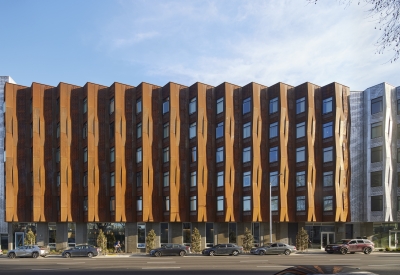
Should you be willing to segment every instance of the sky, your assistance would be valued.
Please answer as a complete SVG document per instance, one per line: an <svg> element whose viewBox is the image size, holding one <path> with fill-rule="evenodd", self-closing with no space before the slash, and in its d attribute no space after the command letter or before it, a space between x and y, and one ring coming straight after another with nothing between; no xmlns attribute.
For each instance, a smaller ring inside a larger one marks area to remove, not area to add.
<svg viewBox="0 0 400 275"><path fill-rule="evenodd" d="M321 86L336 82L346 85L353 91L360 91L383 82L400 87L400 60L390 63L393 52L389 49L383 54L377 54L377 41L382 33L377 28L377 18L372 17L367 11L369 7L364 4L357 5L358 0L348 5L333 0L319 0L316 5L304 0L240 0L197 1L177 0L119 0L66 0L62 1L46 0L0 0L0 76L12 76L17 84L29 86L34 82L55 86L62 82L83 86L88 82L109 86L116 82L138 86L142 81L164 87L169 81L189 86L199 81L214 86L227 82L243 86L253 81L268 86L281 82L295 86L308 82Z"/></svg>

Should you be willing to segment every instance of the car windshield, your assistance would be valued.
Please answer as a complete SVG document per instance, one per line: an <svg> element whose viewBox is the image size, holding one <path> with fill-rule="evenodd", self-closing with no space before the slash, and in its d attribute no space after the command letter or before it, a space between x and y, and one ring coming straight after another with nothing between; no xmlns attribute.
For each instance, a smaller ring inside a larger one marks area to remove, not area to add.
<svg viewBox="0 0 400 275"><path fill-rule="evenodd" d="M340 244L346 244L350 241L348 240L344 240L346 239L342 240L341 240Z"/></svg>

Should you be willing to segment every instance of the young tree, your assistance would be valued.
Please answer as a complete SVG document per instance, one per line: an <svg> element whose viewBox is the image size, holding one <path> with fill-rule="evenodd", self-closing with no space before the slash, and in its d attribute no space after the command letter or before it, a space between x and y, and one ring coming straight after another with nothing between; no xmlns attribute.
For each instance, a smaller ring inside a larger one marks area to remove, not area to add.
<svg viewBox="0 0 400 275"><path fill-rule="evenodd" d="M156 235L153 229L151 229L148 234L146 238L146 253L149 253L153 248L154 250L155 246Z"/></svg>
<svg viewBox="0 0 400 275"><path fill-rule="evenodd" d="M36 236L35 235L31 229L29 229L25 236L24 244L27 245L32 245L36 243L36 239L35 241Z"/></svg>
<svg viewBox="0 0 400 275"><path fill-rule="evenodd" d="M101 228L100 230L97 239L97 246L101 249L101 253L105 255L106 255L108 251L107 248L107 238L103 232Z"/></svg>
<svg viewBox="0 0 400 275"><path fill-rule="evenodd" d="M245 252L249 252L253 246L254 237L253 236L251 233L251 232L247 227L245 228L244 237L242 238L243 242L243 249Z"/></svg>
<svg viewBox="0 0 400 275"><path fill-rule="evenodd" d="M200 253L201 251L201 236L199 231L196 227L193 229L193 233L191 237L191 250L195 253Z"/></svg>
<svg viewBox="0 0 400 275"><path fill-rule="evenodd" d="M307 231L302 227L298 233L296 237L296 246L297 250L301 251L302 252L308 248L309 241L309 237Z"/></svg>

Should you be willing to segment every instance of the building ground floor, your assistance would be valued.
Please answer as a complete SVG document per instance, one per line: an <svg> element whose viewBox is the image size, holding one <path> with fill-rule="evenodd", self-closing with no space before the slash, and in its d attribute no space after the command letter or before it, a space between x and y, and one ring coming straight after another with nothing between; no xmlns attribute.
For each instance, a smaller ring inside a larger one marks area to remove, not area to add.
<svg viewBox="0 0 400 275"><path fill-rule="evenodd" d="M11 249L24 243L25 234L31 229L36 235L36 244L41 245L47 245L56 250L61 250L82 243L96 244L98 235L101 229L105 234L108 241L108 248L112 250L115 242L119 239L125 252L145 252L146 237L149 231L153 229L156 235L156 246L165 243L179 243L190 245L192 233L195 227L200 231L202 248L221 243L236 243L241 246L246 228L251 230L254 240L254 246L261 246L270 242L281 242L295 245L297 232L302 228L307 231L310 239L309 248L322 249L328 244L347 238L368 238L374 242L376 248L397 248L397 243L400 238L400 223L315 223L306 222L300 223L273 223L271 230L268 222L240 222L236 223L230 222L223 223L211 222L153 222L145 223L141 222L133 223L60 223L56 222L42 223L8 223L8 234L1 234L1 245L3 249Z"/></svg>

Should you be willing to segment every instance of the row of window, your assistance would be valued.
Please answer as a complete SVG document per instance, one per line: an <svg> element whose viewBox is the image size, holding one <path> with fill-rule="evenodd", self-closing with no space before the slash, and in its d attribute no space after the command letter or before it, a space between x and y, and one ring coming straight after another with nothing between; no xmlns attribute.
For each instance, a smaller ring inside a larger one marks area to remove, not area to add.
<svg viewBox="0 0 400 275"><path fill-rule="evenodd" d="M371 187L378 187L383 186L383 172L381 171L375 171L370 173L370 183ZM397 172L397 186L400 187L400 172Z"/></svg>
<svg viewBox="0 0 400 275"><path fill-rule="evenodd" d="M376 196L371 196L371 211L383 211L383 195L378 195ZM400 211L400 196L397 196L397 211Z"/></svg>

